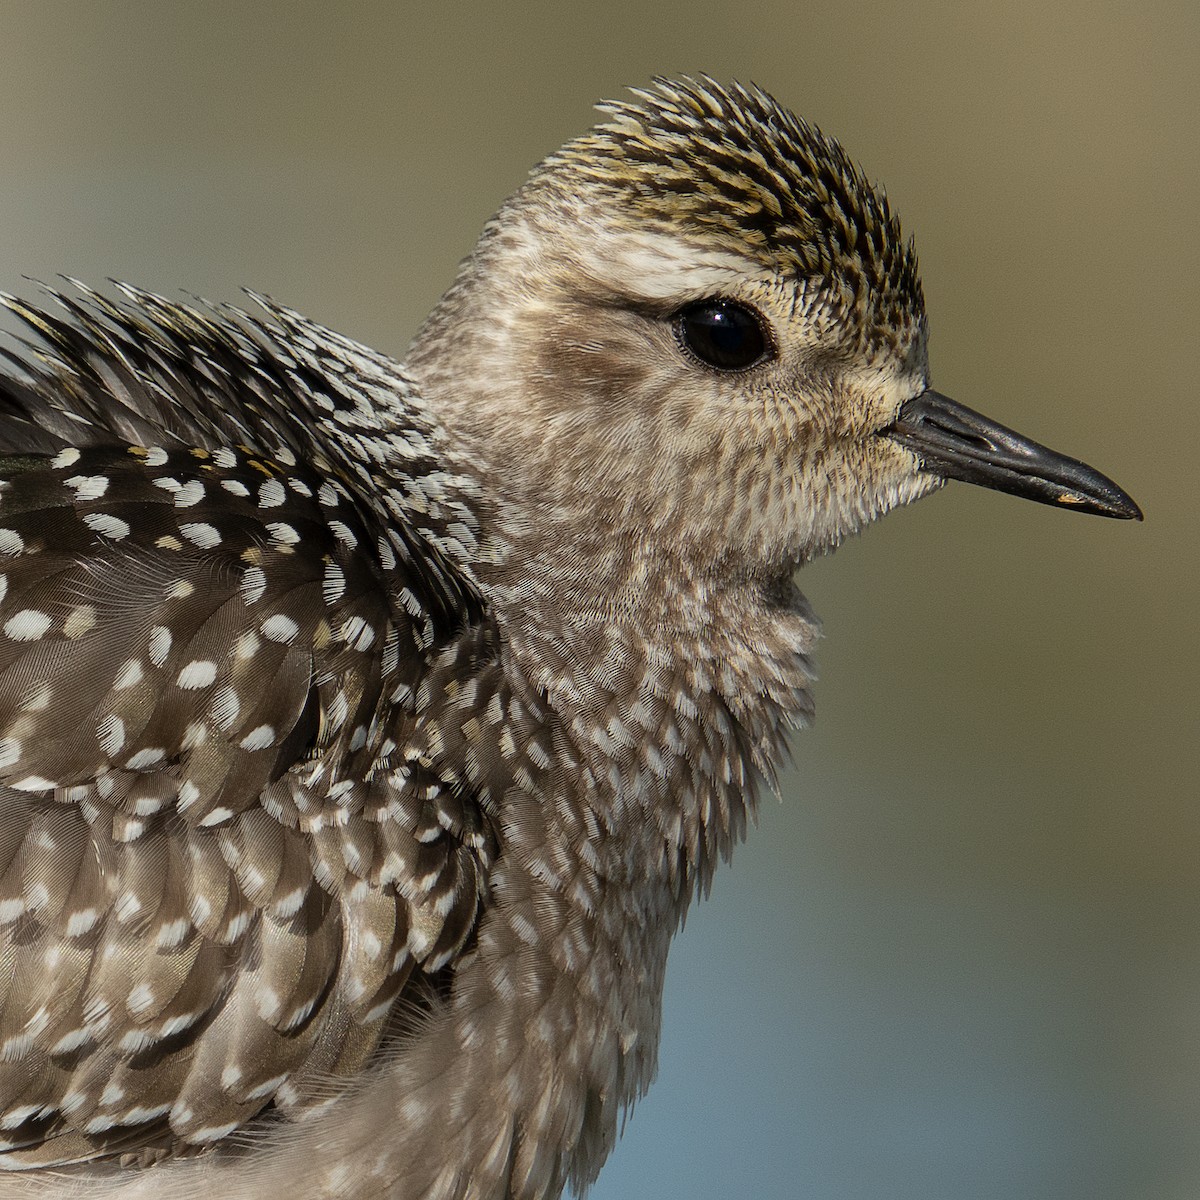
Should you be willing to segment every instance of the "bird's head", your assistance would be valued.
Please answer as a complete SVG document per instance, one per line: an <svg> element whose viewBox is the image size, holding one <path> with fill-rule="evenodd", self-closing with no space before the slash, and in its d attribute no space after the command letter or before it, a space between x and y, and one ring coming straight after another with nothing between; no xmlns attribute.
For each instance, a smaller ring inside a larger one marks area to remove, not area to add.
<svg viewBox="0 0 1200 1200"><path fill-rule="evenodd" d="M835 545L866 522L957 477L1050 502L1122 516L1137 515L1136 506L1108 480L929 391L924 303L915 253L886 202L839 146L757 89L702 81L666 82L602 108L606 120L544 161L496 217L414 345L413 361L424 382L476 435L494 464L522 482L546 515L591 511L595 519L663 546L696 547L712 559L755 571L803 560Z"/></svg>

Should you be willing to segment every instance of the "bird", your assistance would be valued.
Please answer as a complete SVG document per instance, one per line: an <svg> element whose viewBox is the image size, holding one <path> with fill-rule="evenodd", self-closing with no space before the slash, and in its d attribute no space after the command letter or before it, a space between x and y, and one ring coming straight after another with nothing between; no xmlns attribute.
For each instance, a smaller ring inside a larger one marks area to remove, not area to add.
<svg viewBox="0 0 1200 1200"><path fill-rule="evenodd" d="M66 280L35 301L3 297L25 331L3 351L0 428L0 1196L549 1200L595 1181L626 1111L654 1078L667 949L686 912L739 841L798 730L811 720L817 620L795 582L804 565L888 511L958 479L1080 512L1140 520L1138 505L1110 479L931 390L926 313L916 257L885 197L838 144L755 86L666 77L601 107L600 123L543 160L491 221L400 364L254 292L242 308Z"/></svg>

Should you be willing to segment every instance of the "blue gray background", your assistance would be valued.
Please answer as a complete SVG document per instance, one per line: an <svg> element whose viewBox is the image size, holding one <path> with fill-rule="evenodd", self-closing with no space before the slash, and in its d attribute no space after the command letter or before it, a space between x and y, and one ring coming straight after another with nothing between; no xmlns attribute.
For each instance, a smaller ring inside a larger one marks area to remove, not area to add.
<svg viewBox="0 0 1200 1200"><path fill-rule="evenodd" d="M691 917L671 956L660 1074L592 1194L595 1200L750 1197L766 1200L1190 1200L1200 1193L1200 810L1197 779L1197 376L1200 17L1189 2L805 5L781 2L547 5L2 3L0 7L0 286L25 291L60 272L230 300L247 284L398 355L490 213L534 161L591 122L590 102L664 71L756 80L840 139L887 188L921 251L938 388L1116 476L1147 510L1143 527L1075 517L959 485L896 515L800 576L825 623L816 727L798 738L783 801L767 800L754 834Z"/></svg>

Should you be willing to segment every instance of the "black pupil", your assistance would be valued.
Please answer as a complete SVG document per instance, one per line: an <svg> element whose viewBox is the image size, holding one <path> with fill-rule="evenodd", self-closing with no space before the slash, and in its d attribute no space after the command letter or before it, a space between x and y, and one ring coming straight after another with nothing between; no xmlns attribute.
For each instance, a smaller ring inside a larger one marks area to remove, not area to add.
<svg viewBox="0 0 1200 1200"><path fill-rule="evenodd" d="M704 301L685 308L679 315L680 336L688 348L706 364L721 370L742 370L759 361L766 351L766 342L759 319L753 312L741 305L728 301Z"/></svg>

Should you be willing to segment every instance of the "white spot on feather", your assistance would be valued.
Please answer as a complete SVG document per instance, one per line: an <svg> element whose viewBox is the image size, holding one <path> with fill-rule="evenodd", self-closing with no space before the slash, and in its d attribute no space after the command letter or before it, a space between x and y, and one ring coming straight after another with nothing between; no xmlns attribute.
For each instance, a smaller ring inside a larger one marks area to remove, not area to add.
<svg viewBox="0 0 1200 1200"><path fill-rule="evenodd" d="M108 476L100 475L89 476L77 475L66 479L65 483L75 491L75 503L80 503L97 500L105 495L109 486Z"/></svg>
<svg viewBox="0 0 1200 1200"><path fill-rule="evenodd" d="M179 508L191 507L203 500L205 496L205 487L199 480L191 480L180 488L174 495L174 505Z"/></svg>
<svg viewBox="0 0 1200 1200"><path fill-rule="evenodd" d="M130 992L126 1001L127 1007L132 1014L137 1015L152 1007L155 1003L155 995L149 985L143 982L136 985ZM115 1103L122 1098L125 1093L120 1089L117 1095L113 1100L102 1098L102 1103L109 1104Z"/></svg>
<svg viewBox="0 0 1200 1200"><path fill-rule="evenodd" d="M340 630L340 636L350 647L361 652L366 652L375 641L375 630L366 620L358 616L354 616L347 619L343 624Z"/></svg>
<svg viewBox="0 0 1200 1200"><path fill-rule="evenodd" d="M20 705L20 712L38 712L45 711L49 706L53 696L53 690L50 684L44 682L34 688L30 692L22 701Z"/></svg>
<svg viewBox="0 0 1200 1200"><path fill-rule="evenodd" d="M25 1058L33 1047L33 1037L27 1033L23 1033L5 1039L0 1045L0 1062L16 1062Z"/></svg>
<svg viewBox="0 0 1200 1200"><path fill-rule="evenodd" d="M130 535L131 529L128 523L114 515L103 513L91 513L83 515L82 520L93 532L111 540L122 540Z"/></svg>
<svg viewBox="0 0 1200 1200"><path fill-rule="evenodd" d="M172 636L169 630L164 626L159 625L152 628L149 644L149 657L154 666L160 667L164 664L170 652L172 643Z"/></svg>
<svg viewBox="0 0 1200 1200"><path fill-rule="evenodd" d="M222 540L220 532L212 525L206 522L184 522L179 525L180 533L188 540L201 549L211 549L221 544Z"/></svg>
<svg viewBox="0 0 1200 1200"><path fill-rule="evenodd" d="M282 614L275 614L264 621L260 627L262 633L269 640L280 643L289 644L294 641L299 632L299 627L295 621Z"/></svg>
<svg viewBox="0 0 1200 1200"><path fill-rule="evenodd" d="M89 1040L89 1031L85 1028L77 1028L58 1039L49 1050L50 1055L61 1055L70 1053L78 1049ZM62 1110L65 1114L68 1110L65 1097Z"/></svg>
<svg viewBox="0 0 1200 1200"><path fill-rule="evenodd" d="M232 685L224 684L214 692L210 705L210 712L214 720L223 730L228 731L236 721L240 713L240 701L236 691Z"/></svg>
<svg viewBox="0 0 1200 1200"><path fill-rule="evenodd" d="M14 789L23 791L40 792L54 790L58 786L56 782L37 775L30 775L11 784Z"/></svg>
<svg viewBox="0 0 1200 1200"><path fill-rule="evenodd" d="M255 603L262 597L267 585L266 573L259 566L250 566L243 572L240 581L240 589L243 601L247 606Z"/></svg>
<svg viewBox="0 0 1200 1200"><path fill-rule="evenodd" d="M252 658L261 647L261 641L255 631L251 630L239 634L235 641L235 657L240 660L246 660Z"/></svg>
<svg viewBox="0 0 1200 1200"><path fill-rule="evenodd" d="M236 1121L217 1126L210 1126L187 1131L187 1137L189 1142L206 1144L218 1141L226 1137L238 1127L239 1122Z"/></svg>
<svg viewBox="0 0 1200 1200"><path fill-rule="evenodd" d="M185 730L181 743L181 748L187 752L206 742L208 735L208 728L203 721L194 721L189 723Z"/></svg>
<svg viewBox="0 0 1200 1200"><path fill-rule="evenodd" d="M129 1055L139 1054L144 1050L149 1050L151 1046L155 1044L157 1037L148 1030L130 1030L118 1043L122 1051Z"/></svg>
<svg viewBox="0 0 1200 1200"><path fill-rule="evenodd" d="M77 937L88 933L95 925L99 918L99 910L95 907L87 907L71 914L67 921L66 932L68 937Z"/></svg>
<svg viewBox="0 0 1200 1200"><path fill-rule="evenodd" d="M128 1109L120 1116L120 1123L124 1125L139 1125L166 1115L171 1109L170 1103L153 1106L138 1105Z"/></svg>
<svg viewBox="0 0 1200 1200"><path fill-rule="evenodd" d="M281 1087L288 1077L286 1074L280 1074L266 1080L246 1094L245 1099L252 1101L264 1099L272 1094Z"/></svg>
<svg viewBox="0 0 1200 1200"><path fill-rule="evenodd" d="M130 757L125 764L128 769L135 770L141 770L161 763L165 757L165 752L163 748L151 747L139 751Z"/></svg>
<svg viewBox="0 0 1200 1200"><path fill-rule="evenodd" d="M296 545L301 541L300 536L293 526L285 522L271 522L266 527L271 535L273 542L279 547Z"/></svg>
<svg viewBox="0 0 1200 1200"><path fill-rule="evenodd" d="M113 757L124 747L126 735L125 724L119 717L109 713L100 721L97 727L97 735L101 748L109 758Z"/></svg>
<svg viewBox="0 0 1200 1200"><path fill-rule="evenodd" d="M351 529L343 522L336 520L328 521L328 527L337 539L350 550L355 550L358 545L358 539Z"/></svg>
<svg viewBox="0 0 1200 1200"><path fill-rule="evenodd" d="M260 1017L264 1020L270 1022L278 1016L281 1010L281 1000L277 991L270 986L262 985L256 989L254 996L255 1007Z"/></svg>
<svg viewBox="0 0 1200 1200"><path fill-rule="evenodd" d="M338 563L331 560L326 562L322 587L322 594L326 604L331 606L338 602L345 594L346 584L344 571Z"/></svg>
<svg viewBox="0 0 1200 1200"><path fill-rule="evenodd" d="M52 625L52 618L46 613L32 609L24 609L15 614L4 623L4 631L6 636L15 641L31 641L40 639Z"/></svg>
<svg viewBox="0 0 1200 1200"><path fill-rule="evenodd" d="M7 1110L0 1119L0 1128L7 1129L13 1129L22 1124L32 1116L40 1111L42 1105L36 1104L26 1104Z"/></svg>
<svg viewBox="0 0 1200 1200"><path fill-rule="evenodd" d="M181 917L163 924L158 931L155 940L156 949L170 949L180 946L191 927L190 921L186 918Z"/></svg>
<svg viewBox="0 0 1200 1200"><path fill-rule="evenodd" d="M242 739L240 744L243 749L250 751L255 751L267 748L274 744L276 737L276 732L274 727L268 724L263 724L254 729Z"/></svg>
<svg viewBox="0 0 1200 1200"><path fill-rule="evenodd" d="M197 1021L204 1012L188 1012L190 1013L179 1014L166 1019L159 1024L157 1033L160 1038L169 1038L186 1029ZM163 1111L168 1111L170 1106L162 1106Z"/></svg>
<svg viewBox="0 0 1200 1200"><path fill-rule="evenodd" d="M183 689L194 690L210 686L215 680L217 673L217 664L211 660L194 660L183 667L177 677L178 686Z"/></svg>
<svg viewBox="0 0 1200 1200"><path fill-rule="evenodd" d="M286 499L286 490L280 479L272 478L265 481L260 487L258 493L258 503L260 508L267 508L278 507L284 504Z"/></svg>

